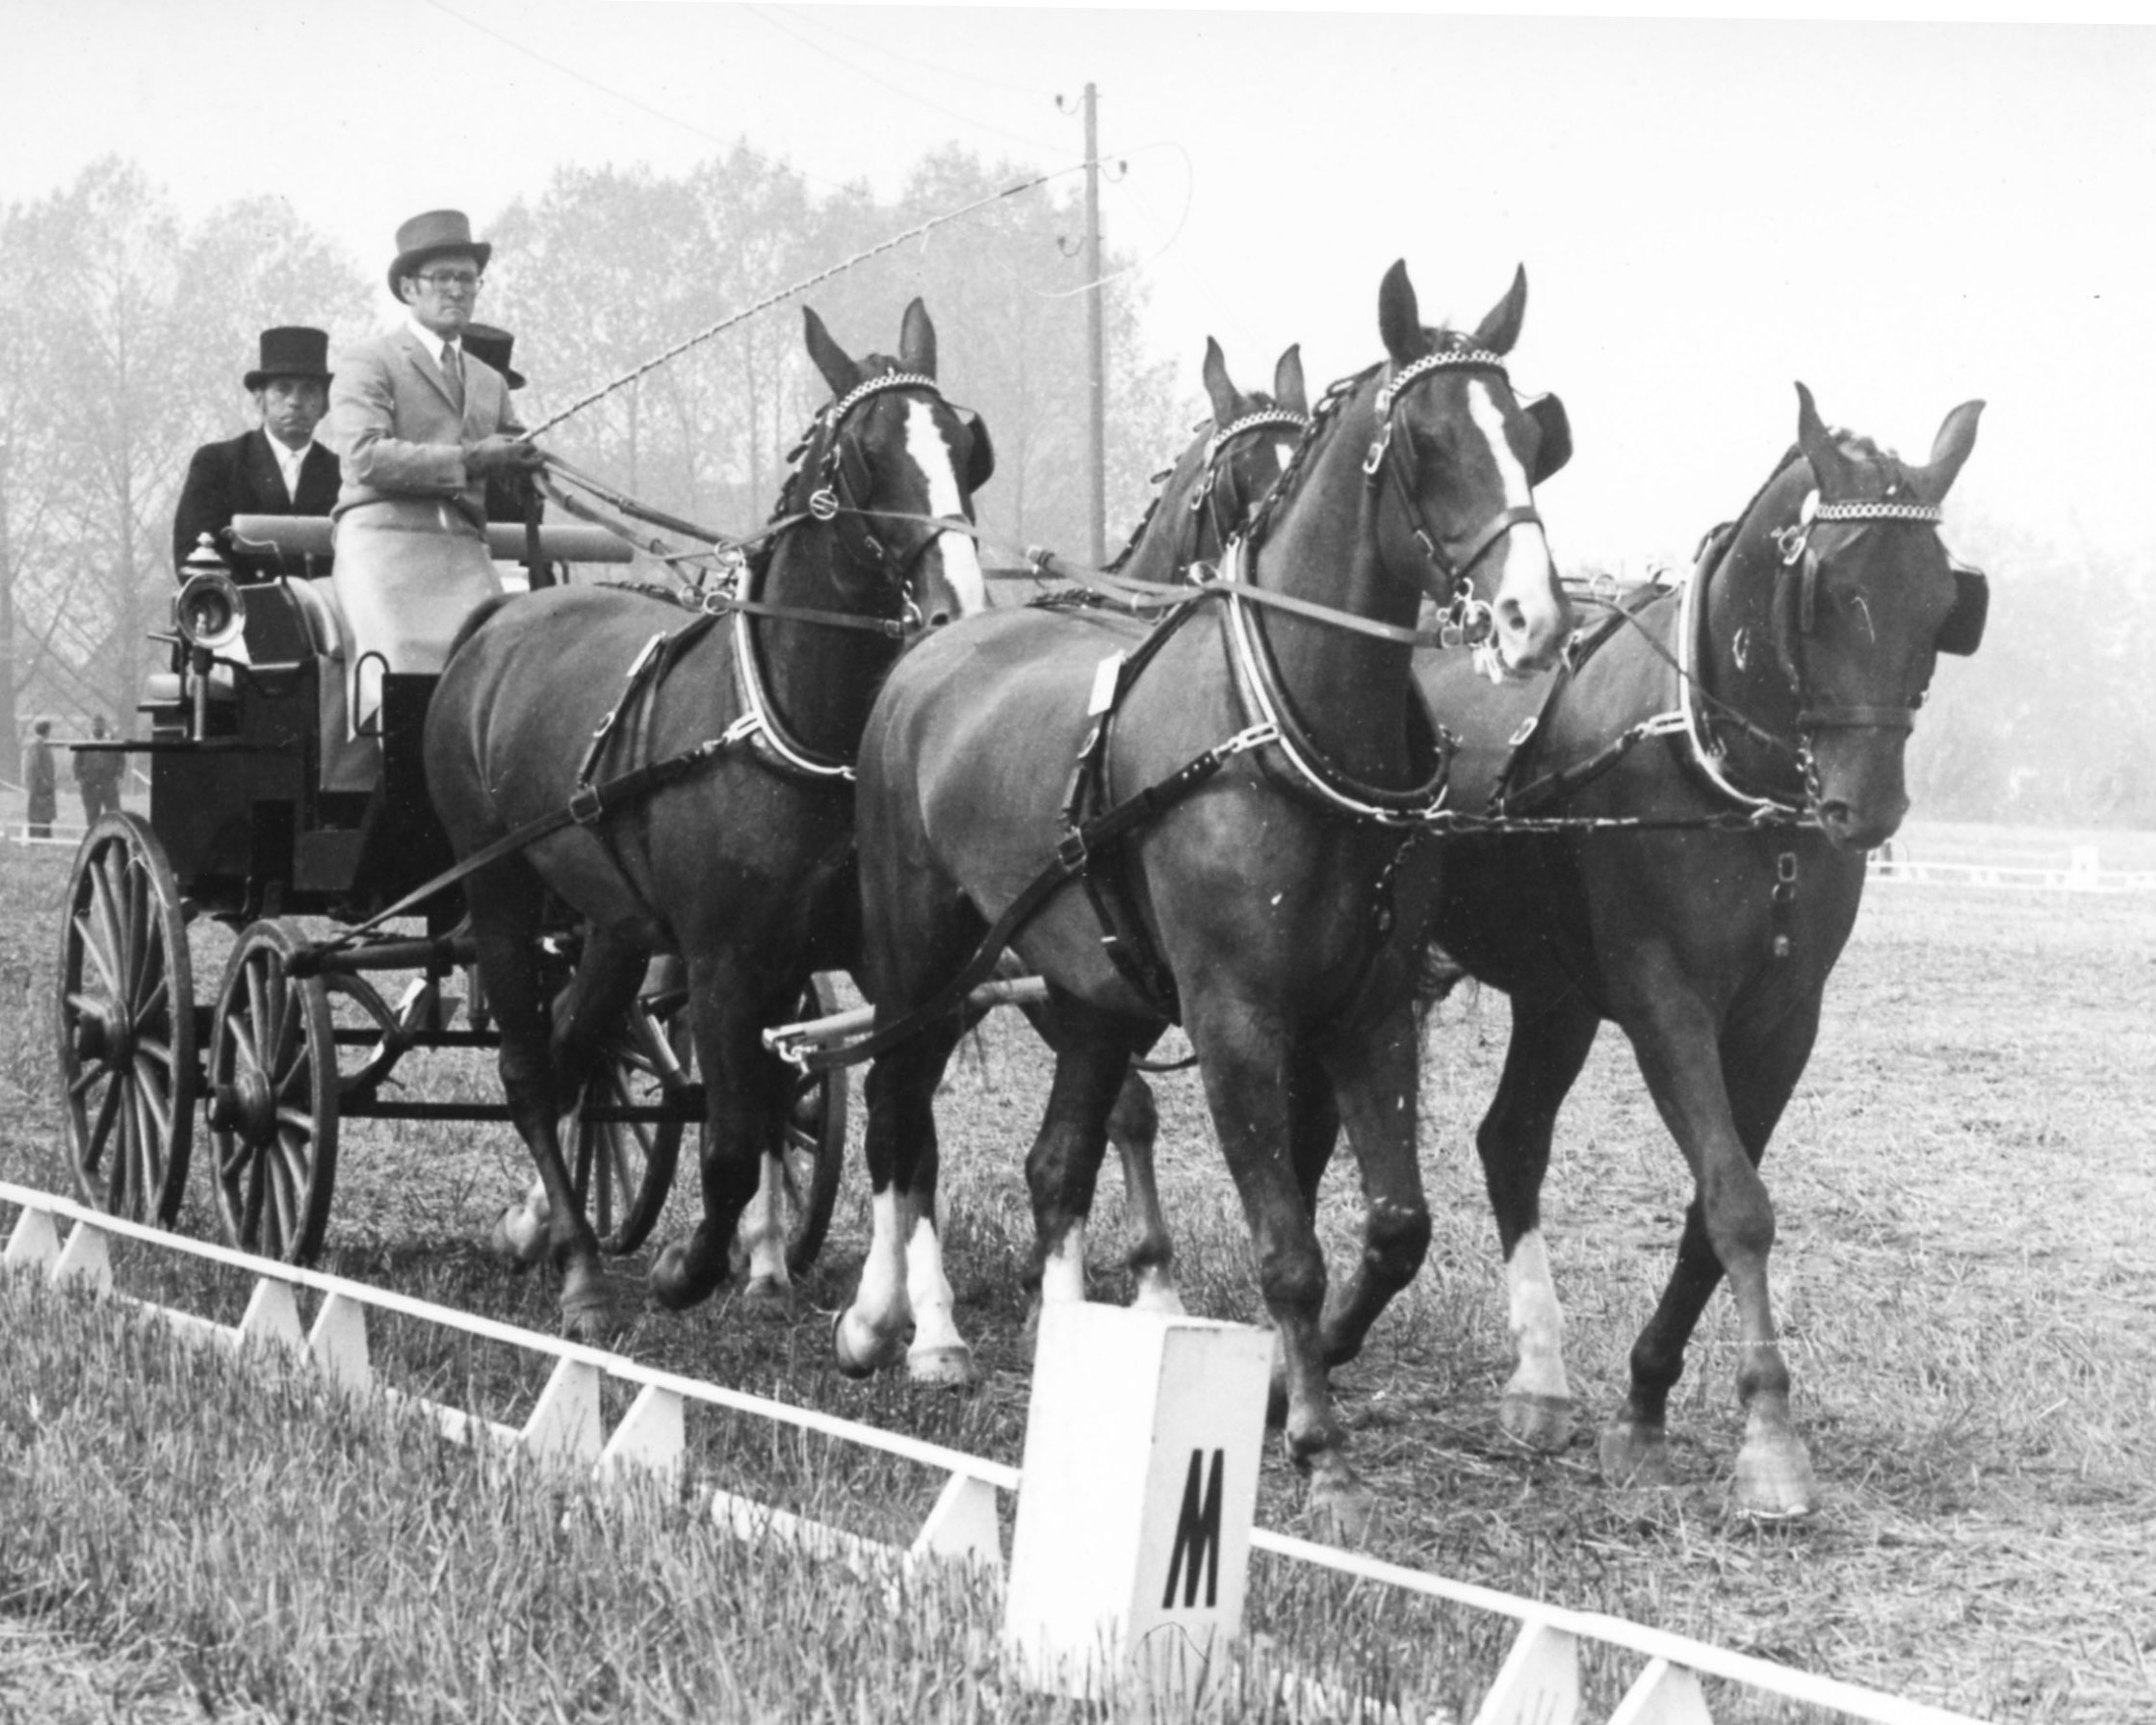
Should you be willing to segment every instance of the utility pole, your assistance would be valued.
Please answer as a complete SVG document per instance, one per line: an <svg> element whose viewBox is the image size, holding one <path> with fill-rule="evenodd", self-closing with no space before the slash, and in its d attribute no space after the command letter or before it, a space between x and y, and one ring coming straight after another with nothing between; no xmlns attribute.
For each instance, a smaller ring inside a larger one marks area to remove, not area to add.
<svg viewBox="0 0 2156 1725"><path fill-rule="evenodd" d="M1098 141L1096 86L1088 81L1083 91L1085 168L1085 228L1083 265L1087 276L1086 302L1087 314L1090 501L1088 536L1092 566L1099 567L1105 563L1104 381Z"/></svg>

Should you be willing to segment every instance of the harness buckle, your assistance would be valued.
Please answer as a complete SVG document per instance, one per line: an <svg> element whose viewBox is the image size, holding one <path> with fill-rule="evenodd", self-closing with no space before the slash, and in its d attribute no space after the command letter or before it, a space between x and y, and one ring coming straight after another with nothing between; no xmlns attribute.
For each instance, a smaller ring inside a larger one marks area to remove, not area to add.
<svg viewBox="0 0 2156 1725"><path fill-rule="evenodd" d="M1277 723L1267 720L1251 725L1220 745L1218 752L1225 759L1264 746L1278 740L1281 734Z"/></svg>
<svg viewBox="0 0 2156 1725"><path fill-rule="evenodd" d="M834 488L824 484L811 494L807 505L808 512L819 522L828 523L836 518L840 507Z"/></svg>
<svg viewBox="0 0 2156 1725"><path fill-rule="evenodd" d="M1393 424L1388 418L1377 437L1371 444L1362 467L1365 479L1374 481L1379 473L1388 451Z"/></svg>
<svg viewBox="0 0 2156 1725"><path fill-rule="evenodd" d="M572 821L579 826L589 827L597 823L605 812L600 787L587 783L579 786L568 800L567 811Z"/></svg>
<svg viewBox="0 0 2156 1725"><path fill-rule="evenodd" d="M1066 876L1084 874L1089 854L1085 836L1082 828L1073 827L1056 846L1055 856L1057 868Z"/></svg>

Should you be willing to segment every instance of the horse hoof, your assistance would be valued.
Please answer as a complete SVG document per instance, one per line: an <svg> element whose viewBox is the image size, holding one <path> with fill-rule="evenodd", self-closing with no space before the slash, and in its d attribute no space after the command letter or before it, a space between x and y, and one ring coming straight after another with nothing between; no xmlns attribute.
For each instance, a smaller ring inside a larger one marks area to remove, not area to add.
<svg viewBox="0 0 2156 1725"><path fill-rule="evenodd" d="M628 1324L609 1287L603 1284L596 1288L566 1288L561 1300L562 1334L568 1340L595 1347L610 1348L627 1332Z"/></svg>
<svg viewBox="0 0 2156 1725"><path fill-rule="evenodd" d="M1173 1283L1156 1277L1141 1276L1131 1309L1168 1318L1187 1317L1187 1310Z"/></svg>
<svg viewBox="0 0 2156 1725"><path fill-rule="evenodd" d="M1605 1483L1615 1486L1637 1488L1660 1488L1672 1483L1665 1433L1660 1428L1622 1422L1603 1430L1598 1441L1598 1466Z"/></svg>
<svg viewBox="0 0 2156 1725"><path fill-rule="evenodd" d="M972 1387L974 1376L971 1348L963 1343L911 1348L907 1355L908 1377L914 1384L961 1389Z"/></svg>
<svg viewBox="0 0 2156 1725"><path fill-rule="evenodd" d="M688 1246L677 1241L666 1246L655 1261L648 1274L648 1285L654 1300L666 1311L682 1311L709 1297L722 1278L714 1277L699 1269Z"/></svg>
<svg viewBox="0 0 2156 1725"><path fill-rule="evenodd" d="M855 1322L850 1308L840 1312L834 1319L832 1344L836 1363L842 1374L854 1379L864 1379L896 1361L898 1351L896 1341L885 1339L865 1322Z"/></svg>
<svg viewBox="0 0 2156 1725"><path fill-rule="evenodd" d="M1361 1543L1368 1535L1378 1513L1378 1500L1368 1486L1342 1462L1338 1466L1313 1473L1307 1500L1306 1511L1321 1542L1348 1545Z"/></svg>
<svg viewBox="0 0 2156 1725"><path fill-rule="evenodd" d="M1528 1450L1544 1453L1556 1453L1568 1448L1575 1429L1574 1405L1571 1398L1532 1393L1507 1391L1501 1400L1498 1415L1499 1428L1506 1437Z"/></svg>
<svg viewBox="0 0 2156 1725"><path fill-rule="evenodd" d="M765 1309L783 1308L791 1304L792 1297L792 1287L785 1278L773 1275L753 1276L743 1288L740 1296L745 1303Z"/></svg>
<svg viewBox="0 0 2156 1725"><path fill-rule="evenodd" d="M1770 1520L1795 1519L1809 1515L1817 1506L1818 1491L1807 1455L1803 1445L1792 1436L1748 1442L1738 1455L1732 1503L1739 1512L1753 1519Z"/></svg>

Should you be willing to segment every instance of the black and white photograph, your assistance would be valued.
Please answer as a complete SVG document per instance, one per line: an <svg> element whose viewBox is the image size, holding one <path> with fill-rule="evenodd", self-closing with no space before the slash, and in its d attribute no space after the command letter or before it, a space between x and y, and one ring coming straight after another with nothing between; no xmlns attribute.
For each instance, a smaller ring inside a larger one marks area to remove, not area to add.
<svg viewBox="0 0 2156 1725"><path fill-rule="evenodd" d="M2156 1712L2156 29L2102 9L1698 7L1680 13L590 0L81 0L11 7L0 130L0 1721L1262 1721L1287 1725L2134 1725Z"/></svg>

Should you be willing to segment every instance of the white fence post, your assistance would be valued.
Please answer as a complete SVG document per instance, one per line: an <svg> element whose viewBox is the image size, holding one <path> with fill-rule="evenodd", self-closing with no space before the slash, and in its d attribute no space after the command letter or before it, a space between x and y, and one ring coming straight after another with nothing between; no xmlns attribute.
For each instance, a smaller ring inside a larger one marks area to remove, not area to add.
<svg viewBox="0 0 2156 1725"><path fill-rule="evenodd" d="M253 1338L299 1353L306 1352L306 1341L291 1286L279 1279L259 1277L236 1332L241 1342Z"/></svg>
<svg viewBox="0 0 2156 1725"><path fill-rule="evenodd" d="M1611 1716L1610 1725L1714 1725L1696 1674L1660 1658L1652 1660Z"/></svg>
<svg viewBox="0 0 2156 1725"><path fill-rule="evenodd" d="M595 1464L602 1453L598 1370L584 1361L559 1358L520 1436L523 1447L535 1457L546 1462Z"/></svg>
<svg viewBox="0 0 2156 1725"><path fill-rule="evenodd" d="M56 1286L77 1279L85 1281L99 1294L109 1294L113 1287L109 1241L104 1231L87 1220L78 1220L52 1266L51 1278Z"/></svg>
<svg viewBox="0 0 2156 1725"><path fill-rule="evenodd" d="M1003 1640L1033 1686L1106 1699L1128 1679L1153 1696L1190 1697L1205 1680L1208 1663L1240 1631L1273 1340L1261 1329L1074 1301L1043 1310L1032 1380Z"/></svg>
<svg viewBox="0 0 2156 1725"><path fill-rule="evenodd" d="M341 1292L331 1292L325 1299L308 1337L308 1347L325 1375L339 1388L360 1395L371 1389L373 1382L364 1305Z"/></svg>
<svg viewBox="0 0 2156 1725"><path fill-rule="evenodd" d="M909 1550L910 1558L932 1556L983 1563L1001 1576L1003 1563L995 1488L969 1475L953 1474L947 1482Z"/></svg>
<svg viewBox="0 0 2156 1725"><path fill-rule="evenodd" d="M1577 1638L1538 1620L1524 1623L1475 1717L1472 1725L1573 1725L1580 1709Z"/></svg>
<svg viewBox="0 0 2156 1725"><path fill-rule="evenodd" d="M619 1486L634 1477L632 1470L651 1477L668 1501L678 1492L685 1463L686 1438L683 1398L678 1393L645 1384L602 1451L597 1466L599 1477L610 1485Z"/></svg>
<svg viewBox="0 0 2156 1725"><path fill-rule="evenodd" d="M10 1266L46 1268L49 1276L51 1267L61 1254L61 1241L51 1213L26 1205L21 1211L0 1262Z"/></svg>

